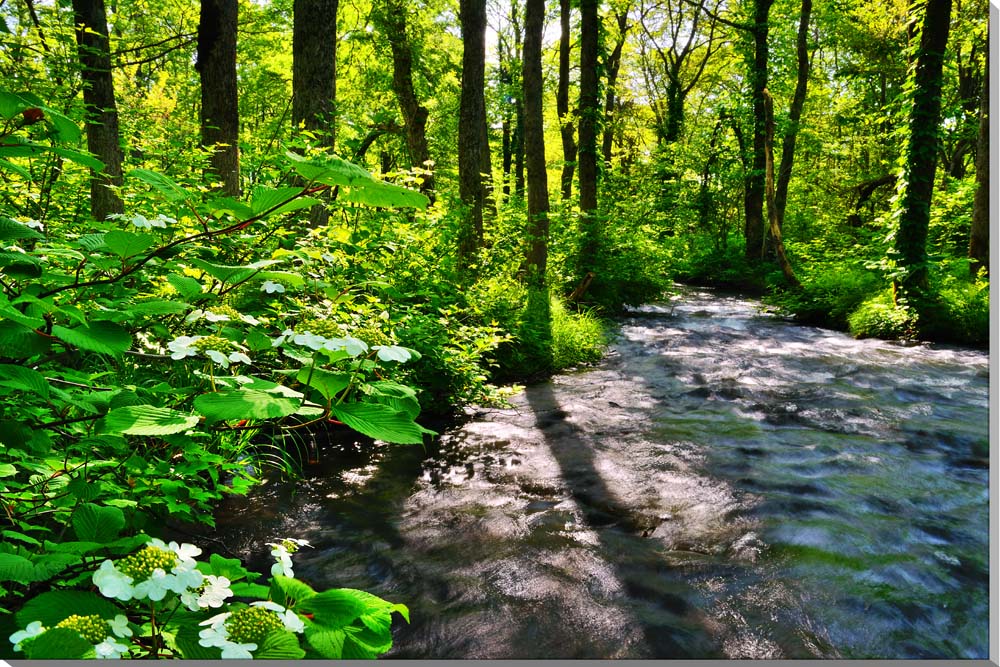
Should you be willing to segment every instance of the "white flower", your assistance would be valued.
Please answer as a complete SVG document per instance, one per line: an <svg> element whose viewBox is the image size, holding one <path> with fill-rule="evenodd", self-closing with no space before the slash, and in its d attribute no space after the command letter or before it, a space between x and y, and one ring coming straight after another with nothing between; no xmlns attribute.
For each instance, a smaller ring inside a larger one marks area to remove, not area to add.
<svg viewBox="0 0 1000 667"><path fill-rule="evenodd" d="M373 349L376 349L378 358L383 361L395 361L403 363L411 359L411 354L409 350L403 347L391 345L393 346L373 346Z"/></svg>
<svg viewBox="0 0 1000 667"><path fill-rule="evenodd" d="M161 601L166 595L166 593L174 588L176 579L173 575L169 575L161 568L155 568L149 578L135 585L134 590L134 597L139 600L147 598L153 601Z"/></svg>
<svg viewBox="0 0 1000 667"><path fill-rule="evenodd" d="M200 336L180 336L167 344L167 348L172 351L171 358L175 360L179 360L189 356L197 356L198 350L192 345L202 337Z"/></svg>
<svg viewBox="0 0 1000 667"><path fill-rule="evenodd" d="M355 357L368 351L368 345L357 338L349 337L328 339L324 343L322 347L327 350L334 351L344 349L350 356Z"/></svg>
<svg viewBox="0 0 1000 667"><path fill-rule="evenodd" d="M261 286L261 290L269 294L274 293L281 293L285 292L285 287L281 284L270 280L266 280Z"/></svg>
<svg viewBox="0 0 1000 667"><path fill-rule="evenodd" d="M183 561L171 569L171 580L166 584L170 590L178 594L182 594L187 591L200 588L203 582L205 577L196 567L194 561Z"/></svg>
<svg viewBox="0 0 1000 667"><path fill-rule="evenodd" d="M286 629L295 633L303 633L305 628L304 623L300 617L293 610L286 610L280 615Z"/></svg>
<svg viewBox="0 0 1000 667"><path fill-rule="evenodd" d="M283 545L275 545L275 547L271 552L272 556L276 558L276 563L272 565L271 572L272 575L281 575L287 577L294 577L292 566L292 562L289 554Z"/></svg>
<svg viewBox="0 0 1000 667"><path fill-rule="evenodd" d="M250 651L257 649L257 643L238 644L233 642L227 642L222 647L221 659L252 659L253 657Z"/></svg>
<svg viewBox="0 0 1000 667"><path fill-rule="evenodd" d="M172 541L168 544L157 538L151 538L147 544L163 550L173 551L179 559L180 563L194 567L196 564L194 558L202 553L202 549L189 543L179 544L175 541Z"/></svg>
<svg viewBox="0 0 1000 667"><path fill-rule="evenodd" d="M131 637L133 633L131 629L128 625L128 619L126 616L119 614L111 621L108 622L114 635L120 638Z"/></svg>
<svg viewBox="0 0 1000 667"><path fill-rule="evenodd" d="M228 368L230 364L229 359L222 352L215 350L205 350L205 355L209 357L213 362L219 365L223 368Z"/></svg>
<svg viewBox="0 0 1000 667"><path fill-rule="evenodd" d="M282 332L283 333L272 341L272 347L276 347L280 346L290 337L296 335L292 329L287 329Z"/></svg>
<svg viewBox="0 0 1000 667"><path fill-rule="evenodd" d="M292 338L293 343L307 347L314 350L317 350L325 346L328 342L326 338L308 331L300 334L295 334Z"/></svg>
<svg viewBox="0 0 1000 667"><path fill-rule="evenodd" d="M206 647L221 647L228 643L228 632L225 626L225 622L232 613L226 612L214 616L198 624L211 626L204 629L199 632L199 645Z"/></svg>
<svg viewBox="0 0 1000 667"><path fill-rule="evenodd" d="M228 356L228 360L234 363L244 363L250 365L252 361L245 353L238 351L234 351Z"/></svg>
<svg viewBox="0 0 1000 667"><path fill-rule="evenodd" d="M233 595L230 586L231 582L228 578L214 575L207 575L205 589L198 600L199 606L215 608L221 607L225 600Z"/></svg>
<svg viewBox="0 0 1000 667"><path fill-rule="evenodd" d="M250 315L243 314L239 314L240 319L244 322L248 324L255 325L259 325L260 321L256 318Z"/></svg>
<svg viewBox="0 0 1000 667"><path fill-rule="evenodd" d="M180 599L182 604L191 611L199 611L201 608L200 601L200 597L197 591L189 589L180 594Z"/></svg>
<svg viewBox="0 0 1000 667"><path fill-rule="evenodd" d="M166 228L168 222L175 224L176 220L161 214L158 215L151 220L140 214L135 214L131 220L131 224L137 228L148 229L155 227L162 228Z"/></svg>
<svg viewBox="0 0 1000 667"><path fill-rule="evenodd" d="M217 313L210 311L205 311L204 315L205 319L211 322L230 321L231 318L225 314Z"/></svg>
<svg viewBox="0 0 1000 667"><path fill-rule="evenodd" d="M126 575L117 569L111 560L105 560L100 567L94 574L92 578L93 583L98 587L103 596L124 601L131 600L134 593L132 577Z"/></svg>
<svg viewBox="0 0 1000 667"><path fill-rule="evenodd" d="M37 636L47 631L42 625L40 621L35 621L28 624L25 629L14 633L8 639L14 644L13 651L22 651L21 644L25 639Z"/></svg>
<svg viewBox="0 0 1000 667"><path fill-rule="evenodd" d="M96 658L101 659L120 659L122 655L127 654L129 650L129 646L118 642L113 638L109 636L104 641L94 646L95 650Z"/></svg>
<svg viewBox="0 0 1000 667"><path fill-rule="evenodd" d="M40 231L44 230L44 224L38 220L30 219L24 223L27 227L36 229Z"/></svg>

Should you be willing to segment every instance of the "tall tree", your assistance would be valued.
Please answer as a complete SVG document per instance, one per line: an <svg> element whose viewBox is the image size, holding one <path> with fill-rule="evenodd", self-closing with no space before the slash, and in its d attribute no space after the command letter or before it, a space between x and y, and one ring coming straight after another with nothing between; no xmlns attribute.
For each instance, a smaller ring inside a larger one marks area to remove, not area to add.
<svg viewBox="0 0 1000 667"><path fill-rule="evenodd" d="M91 173L91 214L97 220L105 220L109 214L122 213L124 209L123 201L113 187L122 185L122 165L123 157L120 141L119 123L112 72L105 4L103 0L72 0L79 57L82 67L84 105L87 112L86 127L88 150L97 156L105 165L104 171Z"/></svg>
<svg viewBox="0 0 1000 667"><path fill-rule="evenodd" d="M484 178L484 166L489 167L488 136L486 126L484 86L485 82L485 37L487 21L485 0L460 0L460 18L463 46L462 76L458 132L459 195L466 211L459 237L459 261L464 267L469 264L475 251L481 246L483 238L483 218L487 195L487 188Z"/></svg>
<svg viewBox="0 0 1000 667"><path fill-rule="evenodd" d="M522 79L524 106L525 157L527 169L528 203L527 232L528 248L526 256L527 279L531 285L544 286L547 260L549 227L548 216L549 205L545 153L542 100L543 96L543 83L541 61L541 50L545 11L545 0L526 0L525 31L522 71Z"/></svg>
<svg viewBox="0 0 1000 667"><path fill-rule="evenodd" d="M574 125L571 120L569 106L570 70L571 33L571 0L560 0L560 32L557 94L556 98L563 154L563 164L561 176L561 196L564 201L568 201L572 193L572 185L577 156L577 148L574 132Z"/></svg>
<svg viewBox="0 0 1000 667"><path fill-rule="evenodd" d="M796 44L797 65L796 78L796 85L789 111L788 120L782 142L781 157L778 170L774 198L777 227L782 230L787 201L788 191L791 178L796 143L800 121L806 97L810 65L808 45L810 17L812 9L812 0L802 0Z"/></svg>
<svg viewBox="0 0 1000 667"><path fill-rule="evenodd" d="M626 39L629 26L627 21L628 17L628 6L617 12L615 17L618 30L618 35L613 49L607 60L607 83L604 110L604 126L602 144L602 156L605 164L610 166L613 144L613 131L612 120L616 99L616 86L622 58L622 53Z"/></svg>
<svg viewBox="0 0 1000 667"><path fill-rule="evenodd" d="M896 295L911 299L916 304L920 303L928 285L928 260L926 245L934 180L940 137L940 117L943 64L950 26L951 0L926 0L923 21L912 79L911 106L909 114L909 135L903 167L902 184L903 189L893 252L901 273L894 283Z"/></svg>
<svg viewBox="0 0 1000 667"><path fill-rule="evenodd" d="M331 148L335 146L336 130L335 112L337 75L336 68L337 21L338 0L294 0L293 6L292 73L292 122L297 127L301 126L315 134L322 145Z"/></svg>
<svg viewBox="0 0 1000 667"><path fill-rule="evenodd" d="M753 118L753 130L751 168L746 178L744 208L745 257L751 261L760 261L763 257L765 234L764 206L766 183L766 136L767 128L765 91L768 81L768 49L769 15L773 0L753 0L753 21L750 32L753 43L753 58L749 72Z"/></svg>
<svg viewBox="0 0 1000 667"><path fill-rule="evenodd" d="M969 247L970 271L974 276L982 267L989 271L990 198L989 157L989 136L990 128L988 87L989 73L989 58L985 59L980 100L980 121L976 152L976 177L977 189L975 193ZM987 43L989 43L989 34L987 34Z"/></svg>
<svg viewBox="0 0 1000 667"><path fill-rule="evenodd" d="M236 58L236 43L238 16L238 0L201 0L196 68L201 78L201 145L214 149L210 158L211 169L222 181L221 193L233 196L239 195L239 154L238 145L239 121Z"/></svg>
<svg viewBox="0 0 1000 667"><path fill-rule="evenodd" d="M426 106L421 103L416 93L413 77L413 44L410 38L407 18L408 8L404 0L384 0L377 4L373 13L373 19L389 41L393 60L393 77L392 84L403 118L411 167L429 170L421 185L421 191L430 194L434 188L434 177L430 169L430 153L426 130L429 112Z"/></svg>

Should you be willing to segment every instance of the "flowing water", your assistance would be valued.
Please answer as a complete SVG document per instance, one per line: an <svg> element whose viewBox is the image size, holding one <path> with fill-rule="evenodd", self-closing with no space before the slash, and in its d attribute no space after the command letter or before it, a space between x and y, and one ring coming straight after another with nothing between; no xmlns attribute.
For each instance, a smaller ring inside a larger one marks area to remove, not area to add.
<svg viewBox="0 0 1000 667"><path fill-rule="evenodd" d="M975 350L852 339L841 333L794 325L760 312L756 302L686 288L670 302L641 308L624 317L609 356L596 367L555 377L516 396L510 409L481 411L427 447L331 444L303 482L268 485L221 508L216 539L263 571L269 568L263 543L279 536L306 538L314 546L296 554L296 575L317 587L357 587L410 606L412 624L397 623L392 658L987 658L988 644L988 355Z"/></svg>

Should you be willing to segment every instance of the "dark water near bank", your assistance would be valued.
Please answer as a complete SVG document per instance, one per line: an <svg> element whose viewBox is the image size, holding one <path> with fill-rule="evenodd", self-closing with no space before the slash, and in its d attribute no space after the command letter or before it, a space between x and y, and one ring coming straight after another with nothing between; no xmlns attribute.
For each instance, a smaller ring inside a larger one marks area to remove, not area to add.
<svg viewBox="0 0 1000 667"><path fill-rule="evenodd" d="M264 543L278 536L303 537L315 546L296 555L296 574L316 587L358 587L411 607L412 625L398 624L392 658L987 658L988 645L988 356L973 350L854 340L840 333L797 326L759 313L753 301L688 290L672 302L643 308L624 318L609 357L595 368L559 376L514 398L512 409L483 411L430 447L349 445L327 450L302 483L270 484L221 508L216 539L263 571L270 567Z"/></svg>

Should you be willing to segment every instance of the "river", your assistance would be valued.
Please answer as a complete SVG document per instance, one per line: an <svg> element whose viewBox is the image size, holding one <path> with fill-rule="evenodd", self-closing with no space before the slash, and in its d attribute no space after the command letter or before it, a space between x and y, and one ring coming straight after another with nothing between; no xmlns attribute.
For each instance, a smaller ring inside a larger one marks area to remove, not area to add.
<svg viewBox="0 0 1000 667"><path fill-rule="evenodd" d="M988 657L988 355L980 350L853 339L842 333L796 325L762 312L757 301L685 288L672 300L634 310L624 317L606 359L594 367L557 376L516 395L509 409L482 409L425 447L346 442L324 446L322 459L297 483L272 482L222 505L214 538L259 570L270 567L264 543L278 536L308 539L314 547L295 554L297 576L317 587L357 587L411 607L411 625L399 621L390 658L458 659L625 658L841 659L982 658Z"/></svg>

